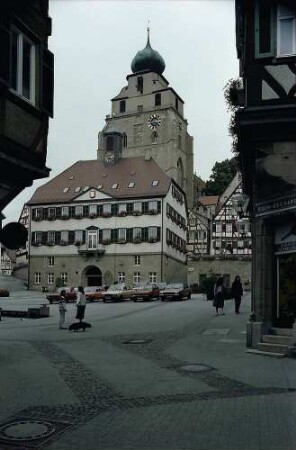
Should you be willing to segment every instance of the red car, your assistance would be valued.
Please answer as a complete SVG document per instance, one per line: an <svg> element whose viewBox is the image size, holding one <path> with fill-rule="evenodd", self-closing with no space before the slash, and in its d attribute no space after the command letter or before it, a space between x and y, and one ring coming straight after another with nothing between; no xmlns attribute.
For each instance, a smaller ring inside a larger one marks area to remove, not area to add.
<svg viewBox="0 0 296 450"><path fill-rule="evenodd" d="M139 300L145 301L149 301L153 299L158 299L159 297L159 287L155 284L149 284L142 286L135 288L134 287L134 292L132 296L133 301L136 302Z"/></svg>
<svg viewBox="0 0 296 450"><path fill-rule="evenodd" d="M76 301L77 297L77 288L71 287L60 287L55 293L47 294L46 298L50 303L51 304L55 302L58 302L60 298L60 295L61 291L65 290L65 301L68 302L72 302Z"/></svg>
<svg viewBox="0 0 296 450"><path fill-rule="evenodd" d="M101 300L102 298L102 292L106 291L105 290L103 287L99 286L88 286L84 288L85 295L87 300L91 302Z"/></svg>

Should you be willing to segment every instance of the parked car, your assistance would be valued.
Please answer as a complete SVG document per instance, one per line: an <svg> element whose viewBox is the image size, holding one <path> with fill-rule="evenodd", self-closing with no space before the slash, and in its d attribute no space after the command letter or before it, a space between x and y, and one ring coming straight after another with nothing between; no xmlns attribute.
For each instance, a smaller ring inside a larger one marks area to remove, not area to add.
<svg viewBox="0 0 296 450"><path fill-rule="evenodd" d="M167 300L181 300L186 298L189 299L191 298L191 290L186 283L169 283L164 289L160 291L160 297L162 301Z"/></svg>
<svg viewBox="0 0 296 450"><path fill-rule="evenodd" d="M140 300L144 301L148 301L153 299L154 298L158 299L159 297L159 287L155 284L148 284L141 286L137 287L133 290L134 292L132 296L133 301L136 302Z"/></svg>
<svg viewBox="0 0 296 450"><path fill-rule="evenodd" d="M118 302L133 298L132 297L133 293L133 289L124 284L113 284L104 292L102 292L102 298L105 304L107 301Z"/></svg>
<svg viewBox="0 0 296 450"><path fill-rule="evenodd" d="M87 300L91 302L101 300L102 298L102 293L104 292L104 288L100 286L88 286L84 288L85 295Z"/></svg>
<svg viewBox="0 0 296 450"><path fill-rule="evenodd" d="M46 295L46 298L50 303L51 304L55 302L58 302L60 298L60 294L62 290L65 290L65 301L68 302L72 302L76 301L77 297L77 288L71 287L61 287L60 289L59 287L55 293L51 293Z"/></svg>

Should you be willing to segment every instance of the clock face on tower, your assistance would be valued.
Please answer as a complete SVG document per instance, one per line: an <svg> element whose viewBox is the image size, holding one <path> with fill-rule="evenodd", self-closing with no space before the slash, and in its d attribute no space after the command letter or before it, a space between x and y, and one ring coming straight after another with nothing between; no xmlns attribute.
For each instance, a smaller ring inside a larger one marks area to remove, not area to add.
<svg viewBox="0 0 296 450"><path fill-rule="evenodd" d="M115 157L114 152L110 151L106 151L104 156L104 160L106 164L113 164L115 159Z"/></svg>
<svg viewBox="0 0 296 450"><path fill-rule="evenodd" d="M161 118L160 116L156 114L152 114L149 118L147 124L150 129L155 130L160 127L161 123Z"/></svg>

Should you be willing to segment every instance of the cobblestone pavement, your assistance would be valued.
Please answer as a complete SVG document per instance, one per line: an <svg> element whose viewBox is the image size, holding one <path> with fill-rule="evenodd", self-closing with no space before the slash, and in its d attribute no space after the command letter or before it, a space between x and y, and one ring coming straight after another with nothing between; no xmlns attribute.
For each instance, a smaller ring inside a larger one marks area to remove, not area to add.
<svg viewBox="0 0 296 450"><path fill-rule="evenodd" d="M295 377L296 361L287 359L279 360L247 355L244 346L244 323L247 317L249 298L245 298L242 317L237 318L231 312L232 305L228 303L225 316L214 319L210 305L199 295L190 302L139 304L105 305L100 304L87 306L92 313L93 329L84 333L59 332L53 327L57 320L57 308L51 318L31 322L31 326L13 320L0 329L0 355L3 368L9 376L9 382L1 375L2 399L10 405L0 411L0 450L34 448L55 450L86 449L203 449L207 450L222 449L295 450L296 382ZM21 439L22 429L29 424L32 429L47 423L53 424L55 432ZM18 440L4 435L11 423L17 424Z"/></svg>

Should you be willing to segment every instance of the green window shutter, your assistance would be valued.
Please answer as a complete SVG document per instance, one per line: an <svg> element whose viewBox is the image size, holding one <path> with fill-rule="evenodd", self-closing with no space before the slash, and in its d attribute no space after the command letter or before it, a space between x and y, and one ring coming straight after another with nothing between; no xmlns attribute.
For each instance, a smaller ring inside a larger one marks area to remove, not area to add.
<svg viewBox="0 0 296 450"><path fill-rule="evenodd" d="M263 58L275 56L276 42L275 40L276 36L276 10L275 6L270 3L270 0L257 0L255 7L255 58Z"/></svg>

